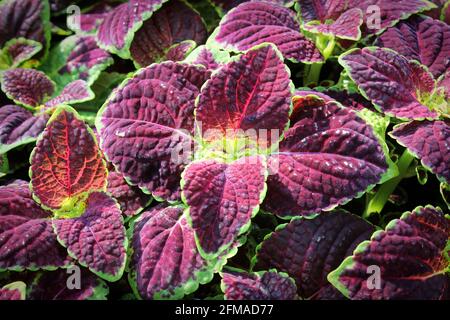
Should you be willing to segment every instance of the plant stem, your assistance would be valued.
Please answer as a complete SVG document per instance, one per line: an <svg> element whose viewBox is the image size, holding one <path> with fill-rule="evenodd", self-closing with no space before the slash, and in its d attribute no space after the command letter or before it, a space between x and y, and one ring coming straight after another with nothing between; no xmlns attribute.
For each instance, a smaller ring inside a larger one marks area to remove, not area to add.
<svg viewBox="0 0 450 320"><path fill-rule="evenodd" d="M398 185L403 178L407 175L409 167L414 158L406 148L404 152L398 161L397 164L399 172L399 175L391 179L382 185L373 198L369 202L363 215L364 218L368 218L373 213L381 213L384 207L387 202L389 197L395 190Z"/></svg>
<svg viewBox="0 0 450 320"><path fill-rule="evenodd" d="M315 64L308 65L308 71L304 81L304 85L307 86L312 83L318 85L319 79L320 79L320 75L323 64L321 63L313 63Z"/></svg>

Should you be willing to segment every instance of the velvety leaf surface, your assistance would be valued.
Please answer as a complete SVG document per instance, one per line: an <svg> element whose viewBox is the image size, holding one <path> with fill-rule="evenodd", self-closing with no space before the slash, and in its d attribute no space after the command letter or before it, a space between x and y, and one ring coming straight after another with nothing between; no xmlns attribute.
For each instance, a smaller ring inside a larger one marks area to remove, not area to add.
<svg viewBox="0 0 450 320"><path fill-rule="evenodd" d="M204 138L209 139L205 133L208 130L218 129L224 134L229 130L234 130L236 135L242 130L254 129L258 138L261 134L260 129L270 130L277 130L280 137L288 123L291 106L292 83L290 79L290 72L286 68L279 53L273 45L263 45L249 51L238 59L226 65L211 77L202 90L198 100L196 112L196 121L201 122ZM259 141L263 143L272 143L272 141Z"/></svg>
<svg viewBox="0 0 450 320"><path fill-rule="evenodd" d="M276 4L283 5L289 7L293 5L294 1L295 0L211 0L212 4L216 6L225 11L228 11L242 3L252 1L256 1L254 2L260 1L271 2Z"/></svg>
<svg viewBox="0 0 450 320"><path fill-rule="evenodd" d="M8 97L16 102L16 103L21 104L27 107L36 107L42 103L43 103L46 97L50 97L53 93L55 89L54 84L44 73L33 69L26 69L19 68L15 69L11 69L4 72L1 76L1 86L3 91Z"/></svg>
<svg viewBox="0 0 450 320"><path fill-rule="evenodd" d="M100 136L101 147L106 156L125 177L130 184L140 186L145 192L164 199L177 200L180 196L180 175L185 165L179 158L184 161L190 159L189 154L183 154L179 156L178 150L191 146L194 119L193 114L195 100L201 87L210 74L206 69L181 63L166 62L159 64L155 64L141 70L121 85L99 111L96 126ZM172 158L173 151L177 155Z"/></svg>
<svg viewBox="0 0 450 320"><path fill-rule="evenodd" d="M303 27L310 32L331 35L342 39L357 40L361 37L361 32L360 27L363 23L363 12L359 9L355 8L344 12L338 19L330 24L324 23L313 23L313 22L305 24Z"/></svg>
<svg viewBox="0 0 450 320"><path fill-rule="evenodd" d="M434 81L431 75L420 66L410 62L405 58L388 49L378 48L373 48L355 49L341 56L339 61L349 73L351 77L356 83L361 91L383 112L391 116L401 118L412 119L437 118L437 113L429 109L433 106L427 106L421 103L424 97L428 98L434 89Z"/></svg>
<svg viewBox="0 0 450 320"><path fill-rule="evenodd" d="M425 17L419 16L415 16L385 31L378 39L376 43L378 46L390 48L410 59L416 60L427 66L437 80L450 66L450 26L440 21Z"/></svg>
<svg viewBox="0 0 450 320"><path fill-rule="evenodd" d="M0 154L8 151L20 145L35 141L38 136L44 129L47 121L49 117L46 114L35 116L29 111L21 107L14 105L7 105L0 108Z"/></svg>
<svg viewBox="0 0 450 320"><path fill-rule="evenodd" d="M4 0L0 5L0 48L9 40L21 37L39 42L44 46L48 46L48 42L50 37L49 14L49 6L47 0Z"/></svg>
<svg viewBox="0 0 450 320"><path fill-rule="evenodd" d="M445 256L448 252L448 239L450 232L450 223L441 210L430 206L417 208L412 212L406 212L401 218L390 222L384 231L375 232L369 241L364 242L357 247L352 256L347 258L339 267L328 276L329 281L348 297L352 299L415 299L423 300L440 299L445 293L448 288L447 276L443 271L450 266ZM380 267L380 288L371 288L372 282L369 278L373 273L367 272L369 266L374 265Z"/></svg>
<svg viewBox="0 0 450 320"><path fill-rule="evenodd" d="M37 274L27 291L27 300L100 300L105 300L109 290L105 282L84 268L80 268L80 289L74 288L69 290L67 286L68 282L72 284L69 278L74 275L73 270L71 274L67 269L61 269L56 271Z"/></svg>
<svg viewBox="0 0 450 320"><path fill-rule="evenodd" d="M17 181L5 186L0 186L0 270L15 270L19 271L25 269L35 270L61 267L67 264L67 254L62 246L60 246L53 231L49 218L51 213L42 209L36 204L32 198L28 183L24 181Z"/></svg>
<svg viewBox="0 0 450 320"><path fill-rule="evenodd" d="M375 109L370 101L366 99L360 94L358 92L344 89L340 90L336 88L331 87L320 92L326 95L339 102L345 106L351 108L356 111L360 111L365 109L375 111Z"/></svg>
<svg viewBox="0 0 450 320"><path fill-rule="evenodd" d="M106 186L106 168L95 139L90 130L83 121L78 119L75 111L68 107L61 107L54 112L36 146L31 157L31 182L34 194L44 206L57 210L69 203L76 204L77 199L85 198L86 193L98 190L103 190Z"/></svg>
<svg viewBox="0 0 450 320"><path fill-rule="evenodd" d="M281 142L279 152L271 155L268 161L269 173L267 182L268 188L268 193L263 204L264 209L283 217L311 214L330 209L360 195L373 185L381 181L388 167L387 161L382 147L372 128L352 110L341 107L335 103L331 102L325 104L308 106L298 109L294 108L295 118L291 119L291 128L285 133L285 139Z"/></svg>
<svg viewBox="0 0 450 320"><path fill-rule="evenodd" d="M110 12L103 20L99 27L97 35L97 40L100 46L101 47L111 52L116 54L125 59L129 57L129 48L135 32L140 28L145 20L149 19L154 12L159 9L166 0L131 0L126 3L120 5Z"/></svg>
<svg viewBox="0 0 450 320"><path fill-rule="evenodd" d="M17 39L12 39L6 43L3 49L3 53L7 55L10 61L10 67L15 68L19 66L22 63L28 60L32 57L42 49L42 44L36 41L23 38L19 38Z"/></svg>
<svg viewBox="0 0 450 320"><path fill-rule="evenodd" d="M278 273L275 271L267 271L251 274L244 272L227 271L222 273L222 288L226 300L294 300L296 297L296 286L293 280L285 274Z"/></svg>
<svg viewBox="0 0 450 320"><path fill-rule="evenodd" d="M107 190L111 195L111 196L117 200L120 205L121 210L124 215L129 216L133 216L140 212L144 208L149 204L151 200L151 196L143 193L142 190L135 186L131 186L127 183L122 174L115 172L110 172L108 175L108 179Z"/></svg>
<svg viewBox="0 0 450 320"><path fill-rule="evenodd" d="M346 257L351 255L358 244L365 240L369 239L375 228L366 221L355 215L342 211L335 211L328 213L324 213L312 219L301 218L293 220L289 223L278 227L275 232L266 238L259 246L254 260L256 264L254 270L264 270L275 268L290 275L296 281L299 297L306 299L341 299L345 298L327 281L327 274L337 268Z"/></svg>
<svg viewBox="0 0 450 320"><path fill-rule="evenodd" d="M235 241L237 237L248 229L251 218L257 213L265 193L266 168L262 158L258 156L251 156L242 158L231 163L226 163L215 160L200 160L189 165L183 174L182 188L184 201L189 207L189 214L203 257L216 256L226 249Z"/></svg>
<svg viewBox="0 0 450 320"><path fill-rule="evenodd" d="M188 223L184 214L182 206L167 207L159 206L143 213L136 221L132 229L132 239L133 255L131 265L132 284L142 299L179 299L197 289L199 284L211 281L214 272L208 269L207 263L200 255L197 249L193 230Z"/></svg>
<svg viewBox="0 0 450 320"><path fill-rule="evenodd" d="M209 48L204 45L202 45L193 50L185 60L185 62L193 64L198 64L202 65L208 69L213 70L217 69L225 64L230 60L230 56L228 52L220 50L214 47Z"/></svg>
<svg viewBox="0 0 450 320"><path fill-rule="evenodd" d="M450 183L450 125L448 121L413 121L413 122L397 125L390 134L394 138L402 145L406 147L421 160L424 165L437 175L440 180Z"/></svg>
<svg viewBox="0 0 450 320"><path fill-rule="evenodd" d="M64 104L73 104L83 102L94 98L94 93L90 89L86 81L82 80L75 80L67 85L58 96L46 102L45 106L49 108L58 106Z"/></svg>
<svg viewBox="0 0 450 320"><path fill-rule="evenodd" d="M0 288L0 301L23 300L25 300L25 293L26 287L25 283L21 282L15 282Z"/></svg>
<svg viewBox="0 0 450 320"><path fill-rule="evenodd" d="M245 51L256 45L266 42L275 43L286 59L308 63L323 61L322 55L316 47L313 42L306 38L300 31L300 27L293 11L282 6L265 2L246 2L229 12L222 20L218 28L212 36L213 42L226 49L234 51Z"/></svg>
<svg viewBox="0 0 450 320"><path fill-rule="evenodd" d="M170 52L169 49L172 45L188 40L193 40L196 44L201 44L205 42L207 35L206 27L200 15L183 2L176 0L172 0L167 3L148 20L144 22L142 26L136 33L130 47L131 56L137 65L142 66L146 66L152 63L168 59L171 60L175 57L174 52ZM176 60L184 60L183 56Z"/></svg>
<svg viewBox="0 0 450 320"><path fill-rule="evenodd" d="M127 241L123 224L123 219L118 205L114 200L104 193L98 192L93 192L87 200L86 209L81 217L66 219L57 219L53 220L53 225L56 233L61 244L67 248L70 255L77 260L80 264L89 268L92 272L109 281L115 281L121 278L125 267L126 255Z"/></svg>

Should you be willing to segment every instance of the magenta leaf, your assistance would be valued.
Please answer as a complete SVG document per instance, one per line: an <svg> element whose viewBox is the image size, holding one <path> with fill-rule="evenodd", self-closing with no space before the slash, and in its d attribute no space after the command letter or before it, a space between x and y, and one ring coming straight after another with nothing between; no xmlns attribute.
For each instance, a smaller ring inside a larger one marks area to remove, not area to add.
<svg viewBox="0 0 450 320"><path fill-rule="evenodd" d="M8 62L10 68L17 68L23 63L31 58L39 52L42 48L42 44L36 41L23 38L15 38L8 41L4 46L1 54L5 55Z"/></svg>
<svg viewBox="0 0 450 320"><path fill-rule="evenodd" d="M437 80L450 66L450 26L440 21L422 16L415 16L388 29L378 38L376 44L381 47L391 48L409 59L413 59L418 61L429 68Z"/></svg>
<svg viewBox="0 0 450 320"><path fill-rule="evenodd" d="M109 290L105 282L100 279L92 273L83 268L80 268L80 288L68 288L69 278L74 274L70 269L77 270L78 266L70 266L69 269L61 269L52 272L38 273L34 278L27 291L27 300L101 300L105 300Z"/></svg>
<svg viewBox="0 0 450 320"><path fill-rule="evenodd" d="M60 246L52 229L50 217L51 213L40 208L38 204L33 201L28 182L18 180L6 186L0 186L0 271L8 270L21 271L25 269L33 270L44 269L54 269L67 265L68 261L67 254L62 246Z"/></svg>
<svg viewBox="0 0 450 320"><path fill-rule="evenodd" d="M130 57L129 49L134 36L135 32L141 28L144 22L150 18L154 12L160 8L168 0L131 0L118 6L108 14L100 24L97 35L97 41L101 48L102 48L118 55L122 58L126 59Z"/></svg>
<svg viewBox="0 0 450 320"><path fill-rule="evenodd" d="M209 40L212 45L216 45L227 50L239 52L245 51L257 45L267 42L275 44L281 52L285 58L296 62L313 63L322 61L323 57L312 41L306 38L300 31L300 27L293 11L282 6L266 2L247 2L240 5L225 16L218 27Z"/></svg>
<svg viewBox="0 0 450 320"><path fill-rule="evenodd" d="M70 256L77 260L82 265L88 267L91 271L107 281L116 281L121 278L125 267L127 242L123 220L120 209L116 201L104 193L100 192L95 192L90 194L87 200L85 212L78 218L58 219L53 220L53 226L59 241L68 251Z"/></svg>
<svg viewBox="0 0 450 320"><path fill-rule="evenodd" d="M201 123L202 135L205 140L211 139L217 139L217 137L209 137L207 131L220 130L224 137L228 130L233 130L236 136L250 129L255 131L260 144L273 143L277 141L260 141L261 130L267 130L270 137L271 130L278 130L278 137L282 134L288 124L291 107L291 95L293 91L293 85L290 79L290 73L284 64L281 56L274 45L263 45L252 49L234 61L228 64L215 73L202 89L197 103L196 116L196 121Z"/></svg>
<svg viewBox="0 0 450 320"><path fill-rule="evenodd" d="M229 62L230 56L228 52L220 50L214 47L208 47L203 45L198 47L189 54L184 61L188 63L195 64L199 64L205 66L209 70L215 70Z"/></svg>
<svg viewBox="0 0 450 320"><path fill-rule="evenodd" d="M344 204L353 198L358 197L376 184L390 178L392 173L388 171L387 148L382 147L382 143L371 127L351 109L342 107L335 102L322 103L309 105L299 108L294 107L295 118L291 118L291 127L286 133L278 152L271 155L268 160L269 174L267 182L268 192L262 208L283 217L287 217L317 213L323 210L329 210L340 204Z"/></svg>
<svg viewBox="0 0 450 320"><path fill-rule="evenodd" d="M0 48L9 40L17 38L23 38L35 41L41 43L45 50L48 50L51 35L49 18L50 14L49 5L47 0L10 0L6 1L2 1L0 5Z"/></svg>
<svg viewBox="0 0 450 320"><path fill-rule="evenodd" d="M136 293L143 299L180 299L185 295L195 291L199 285L211 281L215 270L221 265L214 266L214 262L208 262L202 258L197 249L193 230L188 223L182 206L165 207L161 205L145 212L135 221L131 228L131 243L133 250L133 254L130 267L131 271L130 282Z"/></svg>
<svg viewBox="0 0 450 320"><path fill-rule="evenodd" d="M31 182L35 199L45 207L54 210L56 214L73 216L79 214L79 210L83 210L84 201L89 192L97 191L106 189L106 177L107 173L105 164L92 131L83 121L78 118L76 111L69 107L64 106L57 109L49 120L43 133L40 137L30 158L31 166L30 170Z"/></svg>
<svg viewBox="0 0 450 320"><path fill-rule="evenodd" d="M190 164L183 174L182 188L184 201L189 207L189 214L202 256L209 258L217 256L230 247L234 243L238 236L246 232L250 225L250 220L259 211L259 206L265 195L266 187L265 183L266 175L265 163L262 157L256 156L250 156L228 163L217 160L201 160Z"/></svg>
<svg viewBox="0 0 450 320"><path fill-rule="evenodd" d="M397 125L390 134L400 144L408 148L417 158L421 159L423 165L439 177L440 181L450 183L450 154L449 150L450 142L450 121L411 121L413 122Z"/></svg>
<svg viewBox="0 0 450 320"><path fill-rule="evenodd" d="M48 108L56 107L63 104L74 104L94 99L94 94L87 84L85 80L75 80L67 85L62 91L59 95L50 100L45 103L45 106Z"/></svg>
<svg viewBox="0 0 450 320"><path fill-rule="evenodd" d="M206 41L207 33L206 27L200 15L185 3L177 0L172 0L166 4L149 19L143 23L142 27L136 32L130 48L131 56L135 63L139 67L146 66L152 63L167 60L178 61L184 59L185 55L176 55L172 46L181 43L186 40L192 40L199 45ZM178 50L184 48L177 45ZM188 43L184 42L185 46Z"/></svg>
<svg viewBox="0 0 450 320"><path fill-rule="evenodd" d="M262 1L269 2L289 7L293 5L295 0L211 0L212 4L224 11L228 11L242 3L252 1L258 2L256 1Z"/></svg>
<svg viewBox="0 0 450 320"><path fill-rule="evenodd" d="M272 271L264 271L251 274L232 270L232 271L227 270L227 271L222 272L222 288L226 300L295 300L297 296L296 293L297 289L294 280L284 273L279 273L274 270Z"/></svg>
<svg viewBox="0 0 450 320"><path fill-rule="evenodd" d="M15 102L29 108L34 108L43 103L46 98L53 95L55 88L54 84L43 72L32 69L26 69L18 68L16 69L11 69L4 72L1 76L1 86L6 95Z"/></svg>
<svg viewBox="0 0 450 320"><path fill-rule="evenodd" d="M287 224L278 226L275 232L266 237L264 241L258 246L256 255L253 261L256 270L264 270L273 268L285 272L294 279L297 285L299 297L306 299L342 299L343 297L327 280L327 274L337 268L346 257L351 255L358 244L365 240L369 239L375 228L363 219L357 216L341 210L322 214L312 219L298 218Z"/></svg>
<svg viewBox="0 0 450 320"><path fill-rule="evenodd" d="M131 186L127 183L122 174L115 172L110 172L108 175L108 181L107 190L110 195L117 200L120 205L122 213L127 216L133 216L137 214L148 205L151 201L151 196L146 194L142 192L142 190L135 186Z"/></svg>
<svg viewBox="0 0 450 320"><path fill-rule="evenodd" d="M434 101L439 98L430 99L435 93L435 83L431 74L420 65L409 61L402 56L388 49L372 47L371 48L357 49L352 50L340 56L339 61L341 63L358 86L362 93L381 111L391 116L403 119L413 119L422 120L426 118L433 119L439 116L433 109L435 105Z"/></svg>
<svg viewBox="0 0 450 320"><path fill-rule="evenodd" d="M18 282L11 283L7 285L2 288L0 288L0 301L4 301L19 300L25 300L26 294L26 284L22 282L18 281Z"/></svg>
<svg viewBox="0 0 450 320"><path fill-rule="evenodd" d="M102 150L108 159L124 176L130 184L137 185L147 193L152 193L155 197L171 200L180 200L180 176L185 166L184 162L190 159L189 154L179 155L178 150L182 151L187 149L187 154L191 149L193 128L194 124L194 102L203 84L210 74L205 68L182 63L166 62L158 64L154 64L137 72L134 76L124 82L107 101L99 112L96 121L96 126L100 137ZM178 157L183 158L181 162Z"/></svg>
<svg viewBox="0 0 450 320"><path fill-rule="evenodd" d="M67 26L72 30L77 33L93 33L97 32L99 26L111 10L112 12L117 1L111 0L98 2L90 7L80 15L76 17L74 15L68 16L67 21Z"/></svg>
<svg viewBox="0 0 450 320"><path fill-rule="evenodd" d="M37 139L38 135L44 130L47 121L49 117L45 114L35 116L29 111L21 107L14 105L7 105L0 108L0 154L5 153L14 148L21 145L33 142Z"/></svg>
<svg viewBox="0 0 450 320"><path fill-rule="evenodd" d="M197 46L196 42L195 42L191 40L186 40L181 42L180 42L173 45L167 50L166 54L166 58L167 60L176 61L181 61L185 59L193 49Z"/></svg>
<svg viewBox="0 0 450 320"><path fill-rule="evenodd" d="M441 299L448 289L448 279L445 273L449 266L448 258L448 236L450 232L450 226L449 219L445 217L441 209L430 206L416 208L413 212L405 212L401 218L391 221L384 230L375 232L369 241L365 241L358 246L350 257L346 258L339 267L328 275L328 280L347 297L354 299L426 299ZM373 267L378 268L379 282L375 284L371 277L374 273Z"/></svg>

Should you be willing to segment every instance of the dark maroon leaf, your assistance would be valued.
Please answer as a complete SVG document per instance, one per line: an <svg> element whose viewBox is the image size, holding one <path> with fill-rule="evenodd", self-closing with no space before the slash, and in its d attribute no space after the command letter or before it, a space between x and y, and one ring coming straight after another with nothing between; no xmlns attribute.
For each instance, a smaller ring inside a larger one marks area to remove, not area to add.
<svg viewBox="0 0 450 320"><path fill-rule="evenodd" d="M3 301L14 300L25 300L25 295L26 287L25 283L21 282L15 282L7 285L2 288L0 288L0 301L5 300Z"/></svg>

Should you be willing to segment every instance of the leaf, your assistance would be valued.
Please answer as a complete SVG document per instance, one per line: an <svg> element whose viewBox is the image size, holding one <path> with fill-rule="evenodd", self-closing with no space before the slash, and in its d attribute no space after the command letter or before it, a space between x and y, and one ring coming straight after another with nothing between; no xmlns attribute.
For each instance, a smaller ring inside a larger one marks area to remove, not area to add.
<svg viewBox="0 0 450 320"><path fill-rule="evenodd" d="M180 61L184 60L191 51L196 47L196 43L194 41L190 40L185 40L185 41L178 43L177 43L173 45L167 50L166 57L167 60L176 61Z"/></svg>
<svg viewBox="0 0 450 320"><path fill-rule="evenodd" d="M97 35L97 41L100 47L112 53L118 54L121 58L126 59L130 57L129 48L133 39L135 32L141 28L144 22L150 18L154 12L160 8L168 0L130 0L129 2L119 5L106 16L99 27Z"/></svg>
<svg viewBox="0 0 450 320"><path fill-rule="evenodd" d="M244 272L232 271L227 271L222 273L222 282L221 286L226 300L295 300L297 288L294 281L287 275L283 273L278 273L275 271L264 271L252 274Z"/></svg>
<svg viewBox="0 0 450 320"><path fill-rule="evenodd" d="M0 186L0 271L8 270L21 271L25 269L33 270L44 269L54 269L65 266L68 262L66 253L63 247L60 246L53 231L49 218L51 213L42 209L32 199L28 183L24 181L17 181L5 186Z"/></svg>
<svg viewBox="0 0 450 320"><path fill-rule="evenodd" d="M246 232L250 225L251 218L255 216L265 195L266 187L265 183L266 177L266 171L264 159L259 156L252 156L239 159L231 163L227 163L216 160L201 160L190 164L185 170L181 184L183 192L183 200L189 207L189 216L202 256L209 259L219 255L234 243L238 236Z"/></svg>
<svg viewBox="0 0 450 320"><path fill-rule="evenodd" d="M40 42L44 48L45 53L49 49L51 35L49 18L50 14L49 5L47 0L4 0L0 5L0 48L9 40L17 38L23 38Z"/></svg>
<svg viewBox="0 0 450 320"><path fill-rule="evenodd" d="M15 38L8 41L4 46L2 50L2 54L5 55L10 63L9 66L13 68L19 67L23 63L31 58L35 55L42 50L42 44L39 42L33 40L29 40L24 38Z"/></svg>
<svg viewBox="0 0 450 320"><path fill-rule="evenodd" d="M81 102L88 101L93 99L95 95L84 80L75 80L67 85L58 96L46 102L45 105L48 108L56 107L63 104L76 104Z"/></svg>
<svg viewBox="0 0 450 320"><path fill-rule="evenodd" d="M69 107L64 106L57 109L49 120L43 133L39 138L36 146L30 158L31 166L30 170L31 184L34 196L42 205L62 214L76 215L83 211L84 201L90 192L106 189L106 177L107 173L105 164L91 129L82 121L78 119L76 111Z"/></svg>
<svg viewBox="0 0 450 320"><path fill-rule="evenodd" d="M355 249L352 256L348 257L337 269L328 275L328 280L346 296L352 299L418 299L422 300L439 299L444 295L448 285L448 279L444 272L449 267L448 256L448 236L450 232L450 223L441 210L430 206L416 208L413 212L404 213L401 218L391 221L384 231L378 231L373 234L370 240L362 243ZM368 272L370 266L375 266L379 268L379 287L372 287L376 283L368 277L374 276L374 272Z"/></svg>
<svg viewBox="0 0 450 320"><path fill-rule="evenodd" d="M287 217L312 214L325 210L329 210L354 198L360 196L375 185L393 177L391 172L388 168L387 148L383 144L370 126L353 111L343 107L334 102L329 102L305 107L298 109L294 106L295 119L291 120L291 127L286 133L278 152L271 155L268 160L269 175L267 181L268 193L263 206L264 210L274 213L281 217Z"/></svg>
<svg viewBox="0 0 450 320"><path fill-rule="evenodd" d="M302 26L307 31L324 35L329 35L334 36L341 39L345 39L357 41L361 38L361 32L360 28L363 23L363 12L357 8L346 11L341 15L334 22L330 23L323 23L319 21L311 21L307 23Z"/></svg>
<svg viewBox="0 0 450 320"><path fill-rule="evenodd" d="M2 288L0 288L0 301L3 300L25 300L26 288L26 284L22 282L18 281L18 282L11 283L7 285Z"/></svg>
<svg viewBox="0 0 450 320"><path fill-rule="evenodd" d="M371 224L357 216L341 210L336 210L310 219L304 218L296 218L287 224L279 225L273 233L267 236L257 249L257 253L252 262L255 270L264 270L273 268L285 272L294 279L297 285L299 296L304 299L342 299L343 297L327 280L328 273L336 269L345 258L350 255L359 243L370 238L375 229Z"/></svg>
<svg viewBox="0 0 450 320"><path fill-rule="evenodd" d="M133 224L130 231L133 254L130 267L130 283L139 297L146 299L180 299L184 296L197 290L199 284L205 284L212 280L215 267L203 259L197 249L193 230L188 223L182 206L167 207L160 205L143 213Z"/></svg>
<svg viewBox="0 0 450 320"><path fill-rule="evenodd" d="M306 38L300 31L300 27L296 19L295 14L291 10L279 5L265 2L246 2L229 12L222 20L219 26L208 41L209 45L216 45L224 49L234 52L240 52L248 50L255 46L266 42L270 42L276 45L286 59L296 62L311 63L320 62L324 59L321 54L312 41Z"/></svg>
<svg viewBox="0 0 450 320"><path fill-rule="evenodd" d="M229 62L230 58L229 52L220 50L214 47L210 48L204 45L202 45L193 50L186 58L184 61L191 64L199 64L205 67L210 70L215 70Z"/></svg>
<svg viewBox="0 0 450 320"><path fill-rule="evenodd" d="M166 62L158 64L154 64L137 72L134 76L126 80L116 89L98 113L96 127L100 137L101 147L106 157L126 179L132 185L137 185L146 193L152 193L156 198L174 201L180 199L180 175L185 166L185 161L190 159L190 154L194 120L193 113L195 100L203 84L210 74L205 68L180 63ZM187 154L180 155L178 150L186 150Z"/></svg>
<svg viewBox="0 0 450 320"><path fill-rule="evenodd" d="M396 125L390 135L400 144L408 148L417 158L421 159L423 165L432 172L437 175L440 181L450 183L450 154L449 150L450 142L450 128L449 121L411 121L413 122Z"/></svg>
<svg viewBox="0 0 450 320"><path fill-rule="evenodd" d="M376 44L381 47L391 48L407 58L416 60L428 67L436 79L445 73L446 69L450 67L450 61L448 58L450 55L450 26L440 21L422 16L415 16L388 29L378 38Z"/></svg>
<svg viewBox="0 0 450 320"><path fill-rule="evenodd" d="M1 76L1 87L3 91L11 100L28 108L34 108L43 103L46 98L52 96L55 90L54 83L42 72L32 69L26 69L18 68L16 69L11 69L4 72Z"/></svg>
<svg viewBox="0 0 450 320"><path fill-rule="evenodd" d="M435 104L433 99L431 99L435 88L435 84L431 74L418 64L409 61L405 58L390 50L382 48L370 47L372 48L356 49L352 50L340 56L339 61L356 83L364 96L371 100L374 105L382 112L388 115L402 119L411 119L422 120L426 118L433 119L439 115L433 109Z"/></svg>
<svg viewBox="0 0 450 320"><path fill-rule="evenodd" d="M0 154L5 153L21 145L33 142L37 139L38 135L44 130L47 121L49 117L45 114L35 116L29 111L21 107L14 105L7 105L0 108Z"/></svg>
<svg viewBox="0 0 450 320"><path fill-rule="evenodd" d="M82 12L82 14L77 17L80 20L76 20L75 16L67 16L67 25L70 29L76 33L96 33L100 24L108 14L108 13L114 9L114 7L117 3L117 1L111 0L96 3L92 6ZM76 22L80 22L77 26Z"/></svg>
<svg viewBox="0 0 450 320"><path fill-rule="evenodd" d="M56 271L39 273L35 276L27 291L27 300L101 300L105 300L109 290L105 282L100 279L86 269L82 268L79 273L80 279L80 288L68 288L68 283L72 283L69 278L73 275L70 268L68 269L61 269ZM77 268L77 266L71 266Z"/></svg>
<svg viewBox="0 0 450 320"><path fill-rule="evenodd" d="M192 40L196 43L201 44L205 42L207 37L206 27L200 15L185 3L177 0L172 0L166 4L149 19L143 23L142 27L135 33L130 49L131 56L137 67L147 66L152 63L167 60L172 53L169 50L173 45L178 44L186 40ZM184 56L179 60L183 60Z"/></svg>
<svg viewBox="0 0 450 320"><path fill-rule="evenodd" d="M276 141L263 141L262 130L268 131L267 135L270 136L273 129L280 137L288 124L291 107L291 95L293 91L293 85L290 79L290 73L284 64L281 55L273 45L262 45L254 48L225 66L215 73L202 89L198 99L196 110L196 121L201 123L202 137L206 140L211 139L207 136L209 130L220 130L223 136L230 130L234 130L234 135L238 136L243 131L251 130L255 131L260 144L272 144Z"/></svg>
<svg viewBox="0 0 450 320"><path fill-rule="evenodd" d="M211 0L212 4L224 11L226 12L237 6L242 3L252 1L256 1L254 0ZM257 1L261 1L270 2L282 5L289 7L293 5L294 1L295 0L255 0Z"/></svg>
<svg viewBox="0 0 450 320"><path fill-rule="evenodd" d="M119 280L122 276L125 267L126 255L126 251L128 243L126 236L120 209L117 202L104 193L100 192L94 192L89 195L86 206L86 210L80 217L64 219L53 219L53 226L59 242L68 250L70 256L77 260L82 266L86 266L94 273L105 280L113 282Z"/></svg>
<svg viewBox="0 0 450 320"><path fill-rule="evenodd" d="M129 216L133 216L139 213L143 209L150 203L152 199L150 195L145 194L137 187L128 185L122 174L115 172L110 172L108 175L108 181L107 190L111 195L111 196L117 200L120 205L121 210L124 215Z"/></svg>

